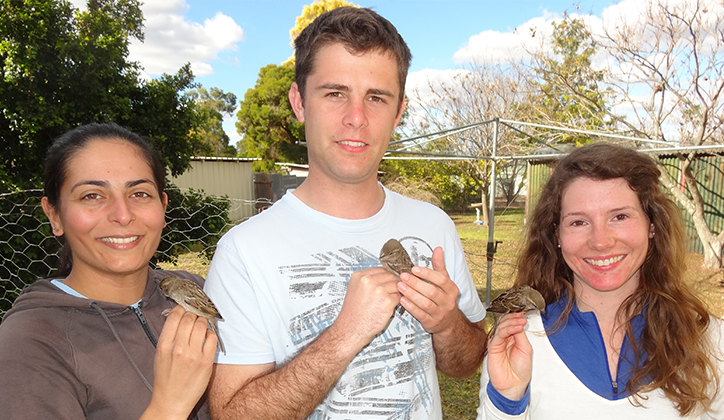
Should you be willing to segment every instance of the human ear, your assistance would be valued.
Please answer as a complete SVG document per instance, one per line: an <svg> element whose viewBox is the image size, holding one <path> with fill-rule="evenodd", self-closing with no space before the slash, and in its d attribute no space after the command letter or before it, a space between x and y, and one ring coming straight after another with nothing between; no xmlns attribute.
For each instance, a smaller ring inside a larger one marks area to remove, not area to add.
<svg viewBox="0 0 724 420"><path fill-rule="evenodd" d="M299 122L304 122L304 112L303 99L299 90L298 86L295 81L290 88L289 95L289 100L293 110Z"/></svg>
<svg viewBox="0 0 724 420"><path fill-rule="evenodd" d="M51 205L47 197L43 196L41 200L41 205L44 212L48 218L50 222L52 230L53 235L58 236L62 236L64 233L60 219L59 215L55 207Z"/></svg>

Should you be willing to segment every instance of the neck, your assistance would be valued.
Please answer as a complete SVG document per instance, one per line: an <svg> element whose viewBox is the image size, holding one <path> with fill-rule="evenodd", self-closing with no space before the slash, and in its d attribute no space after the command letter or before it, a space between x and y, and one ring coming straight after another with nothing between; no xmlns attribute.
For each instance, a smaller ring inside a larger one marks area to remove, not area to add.
<svg viewBox="0 0 724 420"><path fill-rule="evenodd" d="M146 287L147 277L147 271L123 275L111 276L94 273L88 273L74 267L70 274L64 279L64 284L70 287L89 299L115 303L126 305L131 305L137 302L142 297Z"/></svg>
<svg viewBox="0 0 724 420"><path fill-rule="evenodd" d="M576 303L581 312L593 312L598 320L600 324L607 324L613 328L617 328L621 322L618 311L622 304L631 295L622 291L600 292L593 292L589 289L585 289L574 283L574 288L576 296Z"/></svg>
<svg viewBox="0 0 724 420"><path fill-rule="evenodd" d="M382 208L385 198L384 191L375 178L356 184L343 184L325 181L310 176L294 191L294 195L311 208L334 217L346 219L363 219L373 216Z"/></svg>

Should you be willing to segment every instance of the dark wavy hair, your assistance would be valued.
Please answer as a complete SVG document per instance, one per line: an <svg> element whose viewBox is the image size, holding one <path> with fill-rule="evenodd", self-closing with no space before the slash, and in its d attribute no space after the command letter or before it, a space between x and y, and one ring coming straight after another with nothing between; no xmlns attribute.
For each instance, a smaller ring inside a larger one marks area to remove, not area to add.
<svg viewBox="0 0 724 420"><path fill-rule="evenodd" d="M568 296L567 304L556 326L565 325L575 302L572 271L565 262L558 246L556 233L560 222L562 196L573 180L583 177L595 180L624 179L637 196L648 219L654 226L655 236L649 240L648 252L640 270L640 283L638 289L620 306L618 315L627 321L623 328L634 349L637 367L642 356L637 349L643 350L647 356L640 368L634 371L626 390L640 406L641 393L661 388L683 417L699 405L708 411L713 397L710 386L719 389L719 378L712 358L715 353L707 333L710 316L705 306L682 281L685 265L685 248L686 238L681 211L664 193L659 178L661 174L654 160L648 156L631 149L604 143L577 148L559 162L541 194L529 224L525 247L519 258L516 286L528 285L540 291L548 304ZM642 312L646 321L640 342L636 342L630 320L633 316Z"/></svg>
<svg viewBox="0 0 724 420"><path fill-rule="evenodd" d="M114 123L91 123L77 127L67 132L56 139L48 150L44 163L44 195L47 199L49 204L56 209L60 209L60 193L66 178L69 162L76 154L87 146L89 142L97 140L118 140L127 142L137 147L151 169L161 198L165 187L165 168L158 154L150 145L149 141L135 133ZM59 261L56 275L65 276L69 274L72 268L72 251L67 243L63 240L63 245L59 253Z"/></svg>
<svg viewBox="0 0 724 420"><path fill-rule="evenodd" d="M302 98L304 98L307 78L314 71L315 59L320 49L334 43L342 43L351 53L362 54L372 51L389 52L397 63L400 92L399 103L404 99L404 92L407 74L412 58L409 48L394 26L387 20L370 9L353 7L349 6L337 8L321 15L305 28L294 41L295 49L295 80Z"/></svg>

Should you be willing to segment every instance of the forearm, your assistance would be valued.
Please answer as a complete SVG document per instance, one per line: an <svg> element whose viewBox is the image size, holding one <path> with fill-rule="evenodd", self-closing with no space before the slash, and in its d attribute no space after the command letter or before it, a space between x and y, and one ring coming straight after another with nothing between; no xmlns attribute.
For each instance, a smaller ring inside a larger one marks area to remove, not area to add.
<svg viewBox="0 0 724 420"><path fill-rule="evenodd" d="M461 378L471 376L482 363L487 347L487 335L483 328L483 321L473 324L458 310L458 319L446 330L432 334L433 346L436 355L437 369L449 376Z"/></svg>
<svg viewBox="0 0 724 420"><path fill-rule="evenodd" d="M353 345L331 327L289 363L271 372L252 378L240 389L233 394L228 402L224 402L224 398L219 398L218 394L225 394L223 389L218 393L212 385L209 398L212 417L216 419L268 419L272 420L305 419L312 413L316 406L322 402L356 354L360 351L364 344L357 346Z"/></svg>

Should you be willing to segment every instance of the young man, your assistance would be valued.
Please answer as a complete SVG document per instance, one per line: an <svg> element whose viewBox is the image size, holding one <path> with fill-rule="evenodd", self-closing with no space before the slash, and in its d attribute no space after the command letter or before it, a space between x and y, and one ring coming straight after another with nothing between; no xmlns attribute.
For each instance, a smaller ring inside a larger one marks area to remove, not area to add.
<svg viewBox="0 0 724 420"><path fill-rule="evenodd" d="M288 96L298 119L305 123L310 172L305 182L266 211L231 230L219 243L208 274L207 290L225 319L218 325L228 353L219 354L209 396L214 418L313 419L442 419L436 367L450 376L467 377L479 367L487 345L482 323L485 312L474 287L453 222L439 208L391 193L377 182L378 167L403 110L404 86L411 55L403 39L389 22L369 9L340 8L318 17L296 40L296 80ZM416 268L398 277L381 268L378 257L382 245L390 238L398 238L410 253Z"/></svg>

